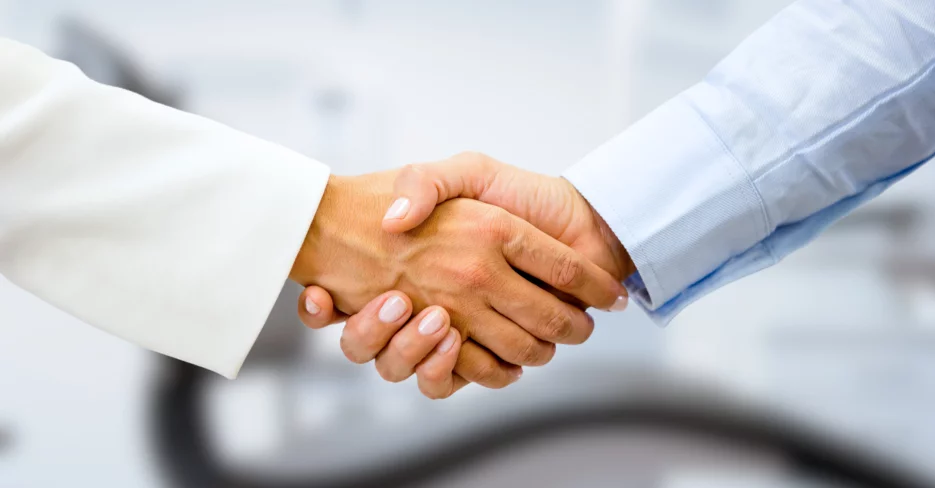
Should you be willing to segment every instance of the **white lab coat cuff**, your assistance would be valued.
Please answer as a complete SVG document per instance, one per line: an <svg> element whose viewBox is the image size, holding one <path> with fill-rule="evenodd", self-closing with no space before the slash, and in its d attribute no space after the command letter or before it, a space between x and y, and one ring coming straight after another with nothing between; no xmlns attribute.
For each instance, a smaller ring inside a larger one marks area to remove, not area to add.
<svg viewBox="0 0 935 488"><path fill-rule="evenodd" d="M180 351L160 351L216 372L230 379L236 378L265 323L286 281L316 213L330 176L330 169L325 165L281 147L256 140L266 148L250 156L264 159L262 164L271 170L266 174L270 180L258 184L263 186L265 191L251 197L260 199L255 203L262 211L255 212L252 219L245 220L247 241L231 246L237 253L229 257L232 269L237 275L234 280L216 283L217 291L232 294L223 302L239 304L227 310L216 310L216 323L205 325L213 330L214 346L203 343L190 351L186 358Z"/></svg>
<svg viewBox="0 0 935 488"><path fill-rule="evenodd" d="M608 223L631 257L637 269L637 275L628 278L625 282L633 299L658 323L665 324L687 303L680 303L681 294L716 270L733 256L749 249L770 233L765 208L749 176L697 110L680 96L668 102L618 136L590 154L564 174Z"/></svg>

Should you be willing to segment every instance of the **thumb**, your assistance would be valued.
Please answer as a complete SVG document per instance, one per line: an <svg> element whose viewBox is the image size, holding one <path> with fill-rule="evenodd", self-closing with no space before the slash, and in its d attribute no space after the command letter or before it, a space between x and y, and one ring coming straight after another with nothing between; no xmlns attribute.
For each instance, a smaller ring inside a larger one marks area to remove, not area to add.
<svg viewBox="0 0 935 488"><path fill-rule="evenodd" d="M326 290L317 286L309 286L300 294L298 302L298 314L301 321L308 327L314 329L319 329L335 323L344 321L348 317L334 309L332 297Z"/></svg>
<svg viewBox="0 0 935 488"><path fill-rule="evenodd" d="M486 189L490 186L502 164L486 156L473 153L465 153L441 162L413 165L409 165L401 169L394 183L394 193L397 198L385 215L382 226L384 230L393 233L401 233L415 228L427 219L437 205L454 198L465 198L480 199Z"/></svg>

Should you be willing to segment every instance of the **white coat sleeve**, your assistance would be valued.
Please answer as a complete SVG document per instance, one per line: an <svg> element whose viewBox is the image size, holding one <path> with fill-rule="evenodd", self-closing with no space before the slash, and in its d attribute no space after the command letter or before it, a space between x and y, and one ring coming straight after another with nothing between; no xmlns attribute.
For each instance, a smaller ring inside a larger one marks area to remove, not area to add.
<svg viewBox="0 0 935 488"><path fill-rule="evenodd" d="M227 377L236 376L281 289L314 216L330 173L326 165L198 116L157 104L130 92L93 82L74 66L12 41L0 39L0 272L13 283L87 323L152 350L213 370Z"/></svg>

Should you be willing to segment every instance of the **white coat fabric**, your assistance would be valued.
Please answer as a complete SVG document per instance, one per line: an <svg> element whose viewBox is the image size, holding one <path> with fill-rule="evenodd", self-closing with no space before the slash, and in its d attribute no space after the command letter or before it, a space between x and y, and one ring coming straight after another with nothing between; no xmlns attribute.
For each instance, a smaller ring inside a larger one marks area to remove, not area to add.
<svg viewBox="0 0 935 488"><path fill-rule="evenodd" d="M261 329L285 281L312 220L329 177L329 168L311 159L198 116L168 108L126 91L93 82L74 66L14 41L0 39L0 273L10 281L79 319L149 349L213 370L227 377L235 377Z"/></svg>

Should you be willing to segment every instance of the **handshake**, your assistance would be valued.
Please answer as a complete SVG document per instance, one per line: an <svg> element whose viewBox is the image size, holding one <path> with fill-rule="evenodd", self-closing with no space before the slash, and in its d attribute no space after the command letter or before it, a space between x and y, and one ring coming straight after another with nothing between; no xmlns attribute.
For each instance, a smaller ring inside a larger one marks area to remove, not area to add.
<svg viewBox="0 0 935 488"><path fill-rule="evenodd" d="M356 177L331 177L315 217L289 276L307 288L300 298L299 315L312 329L347 320L340 344L347 358L361 364L374 360L382 378L396 383L416 374L421 392L431 398L446 398L471 381L490 388L502 388L520 379L523 366L542 366L553 358L556 344L580 344L590 336L595 323L585 311L588 307L616 311L625 309L628 300L621 281L636 271L626 251L603 220L568 181L521 170L476 153L464 153L449 160Z"/></svg>

